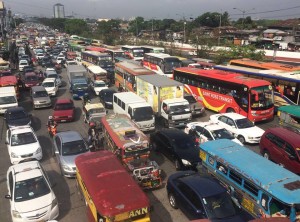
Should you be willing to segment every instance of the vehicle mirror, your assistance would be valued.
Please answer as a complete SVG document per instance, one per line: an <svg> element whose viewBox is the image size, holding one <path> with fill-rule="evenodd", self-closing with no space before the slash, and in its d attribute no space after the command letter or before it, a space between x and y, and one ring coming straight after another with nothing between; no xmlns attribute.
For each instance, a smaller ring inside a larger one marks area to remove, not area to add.
<svg viewBox="0 0 300 222"><path fill-rule="evenodd" d="M59 151L57 150L55 150L55 154L59 154Z"/></svg>
<svg viewBox="0 0 300 222"><path fill-rule="evenodd" d="M7 195L9 194L5 195L6 200L7 199L11 199L11 195Z"/></svg>

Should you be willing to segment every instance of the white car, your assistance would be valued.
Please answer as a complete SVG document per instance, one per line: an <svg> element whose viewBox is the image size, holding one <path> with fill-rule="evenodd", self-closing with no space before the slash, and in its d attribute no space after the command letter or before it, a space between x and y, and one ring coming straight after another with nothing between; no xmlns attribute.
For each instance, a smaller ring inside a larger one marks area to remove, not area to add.
<svg viewBox="0 0 300 222"><path fill-rule="evenodd" d="M19 71L23 71L24 67L29 65L28 61L26 60L20 60L19 63Z"/></svg>
<svg viewBox="0 0 300 222"><path fill-rule="evenodd" d="M55 219L59 216L59 212L58 203L55 194L51 188L51 184L45 171L39 163L38 161L31 161L22 163L16 165L10 166L7 172L7 184L8 194L4 197L10 201L10 211L12 218L12 222L31 221L46 221L50 220Z"/></svg>
<svg viewBox="0 0 300 222"><path fill-rule="evenodd" d="M264 131L264 130L256 126L247 118L239 114L235 113L224 113L222 114L215 114L210 116L210 120L215 123L217 123L221 126L222 126L232 133L241 143L259 143L262 135L263 135Z"/></svg>
<svg viewBox="0 0 300 222"><path fill-rule="evenodd" d="M73 60L66 60L65 64L64 65L66 68L70 65L78 65L77 61Z"/></svg>
<svg viewBox="0 0 300 222"><path fill-rule="evenodd" d="M56 96L58 91L58 86L56 82L56 79L54 78L45 78L42 83L41 85L45 88L49 96Z"/></svg>
<svg viewBox="0 0 300 222"><path fill-rule="evenodd" d="M93 91L94 91L95 95L97 95L98 96L100 91L104 89L107 89L108 88L105 82L101 80L96 80L91 83Z"/></svg>
<svg viewBox="0 0 300 222"><path fill-rule="evenodd" d="M44 58L44 53L37 53L36 56L37 59L40 60Z"/></svg>
<svg viewBox="0 0 300 222"><path fill-rule="evenodd" d="M46 78L55 78L56 82L56 83L58 86L59 88L62 84L61 77L55 72L56 73L52 72L47 73L45 74L46 76Z"/></svg>
<svg viewBox="0 0 300 222"><path fill-rule="evenodd" d="M57 65L58 64L61 64L64 59L65 61L65 57L63 56L58 56L56 60Z"/></svg>
<svg viewBox="0 0 300 222"><path fill-rule="evenodd" d="M233 134L223 127L218 124L211 122L191 122L186 125L184 132L194 137L198 141L196 142L202 143L213 140L224 139L228 139L233 141L239 144L239 145L243 145L238 139L233 136Z"/></svg>
<svg viewBox="0 0 300 222"><path fill-rule="evenodd" d="M21 161L30 160L34 159L37 160L41 160L43 156L42 151L42 149L37 137L33 129L29 126L16 126L18 127L13 127L8 129L6 135L6 143L8 150L9 157L12 164L17 164Z"/></svg>

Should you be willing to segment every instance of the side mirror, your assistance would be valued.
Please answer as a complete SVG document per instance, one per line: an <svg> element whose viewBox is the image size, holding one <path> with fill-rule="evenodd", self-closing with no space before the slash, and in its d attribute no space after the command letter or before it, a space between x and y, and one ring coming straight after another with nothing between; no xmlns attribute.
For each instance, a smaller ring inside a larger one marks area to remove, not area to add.
<svg viewBox="0 0 300 222"><path fill-rule="evenodd" d="M59 151L57 150L55 150L55 154L59 154Z"/></svg>
<svg viewBox="0 0 300 222"><path fill-rule="evenodd" d="M11 199L11 195L7 195L9 194L5 195L5 199Z"/></svg>

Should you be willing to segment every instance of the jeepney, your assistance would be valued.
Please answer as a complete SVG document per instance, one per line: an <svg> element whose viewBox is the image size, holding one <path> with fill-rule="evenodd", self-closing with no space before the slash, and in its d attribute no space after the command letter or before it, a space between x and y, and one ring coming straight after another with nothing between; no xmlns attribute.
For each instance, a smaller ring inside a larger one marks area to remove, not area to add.
<svg viewBox="0 0 300 222"><path fill-rule="evenodd" d="M278 108L277 114L279 118L279 124L286 127L290 128L298 132L300 132L300 107L297 105L289 105L285 106L282 106Z"/></svg>
<svg viewBox="0 0 300 222"><path fill-rule="evenodd" d="M100 103L86 103L83 107L83 116L84 122L89 124L91 122L95 122L93 123L99 124L101 120L102 117L106 115L106 110L102 104Z"/></svg>
<svg viewBox="0 0 300 222"><path fill-rule="evenodd" d="M161 172L157 163L149 159L150 151L149 144L149 140L147 136L131 121L129 117L124 114L110 114L101 118L102 129L104 141L104 149L111 150L115 154L131 173L133 177L138 183L142 188L147 189L157 188L162 185Z"/></svg>

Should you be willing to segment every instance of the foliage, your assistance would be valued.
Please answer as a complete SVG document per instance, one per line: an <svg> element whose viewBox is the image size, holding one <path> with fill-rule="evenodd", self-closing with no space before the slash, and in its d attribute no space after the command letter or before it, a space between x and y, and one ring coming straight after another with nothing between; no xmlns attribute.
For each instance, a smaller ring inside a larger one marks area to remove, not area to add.
<svg viewBox="0 0 300 222"><path fill-rule="evenodd" d="M117 33L119 32L120 28L121 20L116 20L112 19L112 20L105 21L101 21L97 23L97 26L96 35L100 36L100 39L102 39L104 44L112 45L113 44L118 40L118 36Z"/></svg>
<svg viewBox="0 0 300 222"><path fill-rule="evenodd" d="M65 24L67 19L63 18L40 18L38 19L40 23L45 25L48 26L53 29L57 29L61 31L64 31L65 29Z"/></svg>
<svg viewBox="0 0 300 222"><path fill-rule="evenodd" d="M223 13L223 14L216 12L207 12L197 17L193 22L193 27L197 27L204 26L212 27L225 26L230 24L228 11Z"/></svg>
<svg viewBox="0 0 300 222"><path fill-rule="evenodd" d="M234 24L235 27L242 29L252 29L257 27L257 26L256 22L253 21L251 17L252 16L248 16L245 18L239 18Z"/></svg>
<svg viewBox="0 0 300 222"><path fill-rule="evenodd" d="M65 32L72 35L74 34L79 35L83 35L81 34L88 30L88 28L87 24L84 20L80 19L67 19L65 23Z"/></svg>

